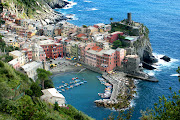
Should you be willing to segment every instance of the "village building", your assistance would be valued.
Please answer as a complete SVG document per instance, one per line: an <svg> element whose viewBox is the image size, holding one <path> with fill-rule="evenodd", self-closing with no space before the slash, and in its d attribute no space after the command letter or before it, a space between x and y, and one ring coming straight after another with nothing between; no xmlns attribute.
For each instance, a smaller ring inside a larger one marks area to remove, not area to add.
<svg viewBox="0 0 180 120"><path fill-rule="evenodd" d="M95 47L92 47L92 49L86 51L85 54L85 63L93 67L96 67L97 66L96 55L98 53L103 49L97 46L93 46Z"/></svg>
<svg viewBox="0 0 180 120"><path fill-rule="evenodd" d="M9 56L12 56L14 60L15 59L17 58L18 62L19 62L20 66L22 66L28 62L27 57L23 51L22 51L14 50L16 51L9 52Z"/></svg>
<svg viewBox="0 0 180 120"><path fill-rule="evenodd" d="M98 32L98 28L97 28L93 26L89 26L88 28L89 32L89 35L91 35L96 32Z"/></svg>
<svg viewBox="0 0 180 120"><path fill-rule="evenodd" d="M54 30L55 26L51 25L47 25L43 27L44 33L44 35L49 37L53 37L54 33Z"/></svg>
<svg viewBox="0 0 180 120"><path fill-rule="evenodd" d="M113 70L114 68L119 66L120 68L121 64L121 63L125 56L125 50L123 49L118 48L117 50L110 49L108 50L103 50L97 54L97 67L100 68L101 71L107 72Z"/></svg>
<svg viewBox="0 0 180 120"><path fill-rule="evenodd" d="M40 99L52 104L55 104L57 102L59 106L65 106L65 97L61 94L54 88L50 88L48 89L40 90L44 93L43 94L40 98Z"/></svg>
<svg viewBox="0 0 180 120"><path fill-rule="evenodd" d="M118 40L118 36L121 35L121 36L125 33L118 31L112 33L106 38L108 39L110 43L112 43L117 40Z"/></svg>
<svg viewBox="0 0 180 120"><path fill-rule="evenodd" d="M24 73L28 75L28 77L35 81L37 78L37 74L36 70L39 68L41 68L42 70L43 66L42 62L38 62L34 61L29 63L28 63L22 66L21 66L20 70Z"/></svg>
<svg viewBox="0 0 180 120"><path fill-rule="evenodd" d="M53 40L42 40L44 41L40 41L39 45L40 43L40 45L43 49L45 53L47 58L53 58L54 59L59 57L63 57L63 44L59 43L55 43L55 41Z"/></svg>
<svg viewBox="0 0 180 120"><path fill-rule="evenodd" d="M17 58L16 58L12 60L7 63L13 67L13 68L17 70L19 67L20 69L20 64Z"/></svg>
<svg viewBox="0 0 180 120"><path fill-rule="evenodd" d="M141 67L142 69L142 64L140 62L140 57L137 55L127 55L124 59L122 63L123 63L123 71L126 72L131 73L135 73L135 72L140 70Z"/></svg>

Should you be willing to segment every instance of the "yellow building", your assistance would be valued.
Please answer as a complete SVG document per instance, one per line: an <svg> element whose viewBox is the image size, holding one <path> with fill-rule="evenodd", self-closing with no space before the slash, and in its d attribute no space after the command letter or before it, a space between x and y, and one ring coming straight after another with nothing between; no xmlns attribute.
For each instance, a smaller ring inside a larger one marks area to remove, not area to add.
<svg viewBox="0 0 180 120"><path fill-rule="evenodd" d="M14 48L19 47L20 47L19 43L17 42L11 42L13 43L8 43L9 46L13 46Z"/></svg>
<svg viewBox="0 0 180 120"><path fill-rule="evenodd" d="M12 56L14 60L16 57L17 59L20 64L20 66L23 66L26 62L27 64L27 58L26 58L24 53L17 50L11 52L9 52L9 56Z"/></svg>
<svg viewBox="0 0 180 120"><path fill-rule="evenodd" d="M90 30L90 34L91 36L94 32L98 32L98 28L92 27L94 26L89 26L88 29Z"/></svg>

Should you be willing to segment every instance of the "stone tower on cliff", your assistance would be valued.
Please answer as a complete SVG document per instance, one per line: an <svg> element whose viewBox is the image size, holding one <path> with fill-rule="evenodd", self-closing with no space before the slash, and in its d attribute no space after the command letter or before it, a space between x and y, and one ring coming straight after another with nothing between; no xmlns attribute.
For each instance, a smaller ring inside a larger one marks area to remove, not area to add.
<svg viewBox="0 0 180 120"><path fill-rule="evenodd" d="M132 23L131 13L127 13L127 23L130 24Z"/></svg>

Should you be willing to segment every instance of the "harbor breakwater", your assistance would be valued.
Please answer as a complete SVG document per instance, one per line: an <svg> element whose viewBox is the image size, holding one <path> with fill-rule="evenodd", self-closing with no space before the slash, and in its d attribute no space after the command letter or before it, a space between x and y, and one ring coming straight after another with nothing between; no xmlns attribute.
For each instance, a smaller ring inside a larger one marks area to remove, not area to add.
<svg viewBox="0 0 180 120"><path fill-rule="evenodd" d="M113 86L113 90L110 98L108 99L104 99L96 100L94 101L97 106L101 106L109 108L115 108L116 110L123 109L129 107L131 99L133 98L133 92L134 94L133 90L135 87L135 85L133 79L126 77L126 74L122 72L117 72L115 73L110 75L108 74L103 74L102 77Z"/></svg>

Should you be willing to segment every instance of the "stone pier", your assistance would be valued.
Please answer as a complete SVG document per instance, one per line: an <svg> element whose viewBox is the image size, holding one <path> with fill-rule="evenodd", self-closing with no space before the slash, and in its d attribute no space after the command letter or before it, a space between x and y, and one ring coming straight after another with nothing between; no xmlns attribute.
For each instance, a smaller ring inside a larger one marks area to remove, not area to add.
<svg viewBox="0 0 180 120"><path fill-rule="evenodd" d="M95 102L97 106L101 106L110 108L114 106L112 105L118 104L116 103L120 102L120 99L116 97L120 96L118 95L125 96L127 95L126 90L131 88L128 88L129 82L129 80L123 72L118 72L112 75L104 74L101 76L109 82L109 83L113 85L113 89L110 99L102 99L94 101ZM128 100L127 101L128 103Z"/></svg>

